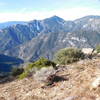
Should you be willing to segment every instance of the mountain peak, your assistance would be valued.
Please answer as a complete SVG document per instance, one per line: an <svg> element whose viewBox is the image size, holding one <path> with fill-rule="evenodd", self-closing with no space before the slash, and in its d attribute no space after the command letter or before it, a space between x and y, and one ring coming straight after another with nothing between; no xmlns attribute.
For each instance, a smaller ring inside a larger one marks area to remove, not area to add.
<svg viewBox="0 0 100 100"><path fill-rule="evenodd" d="M49 21L58 22L56 23L60 22L64 22L64 19L61 18L55 15L56 16L54 16L44 19L45 21Z"/></svg>
<svg viewBox="0 0 100 100"><path fill-rule="evenodd" d="M59 16L55 15L50 18L58 18L56 19L61 18Z"/></svg>
<svg viewBox="0 0 100 100"><path fill-rule="evenodd" d="M63 20L63 19L55 15L51 17L50 18L50 19L59 20Z"/></svg>

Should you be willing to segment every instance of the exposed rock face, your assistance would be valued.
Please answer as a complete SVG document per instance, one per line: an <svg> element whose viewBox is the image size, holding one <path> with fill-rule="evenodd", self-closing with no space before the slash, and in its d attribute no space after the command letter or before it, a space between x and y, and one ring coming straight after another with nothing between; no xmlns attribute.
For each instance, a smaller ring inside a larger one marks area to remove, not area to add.
<svg viewBox="0 0 100 100"><path fill-rule="evenodd" d="M92 48L82 48L82 52L85 54L92 54L92 53L94 49Z"/></svg>
<svg viewBox="0 0 100 100"><path fill-rule="evenodd" d="M59 67L58 71L57 71L56 75L67 78L68 80L59 81L52 84L54 84L51 88L50 86L43 88L41 87L45 86L44 81L36 81L37 78L41 76L37 76L37 74L34 78L34 74L32 77L21 80L16 80L12 82L3 84L0 84L0 100L99 100L100 98L100 88L97 83L99 82L99 78L96 77L99 75L100 75L100 59L94 59L90 60L83 60L83 63L79 63L79 62L69 65L63 67ZM52 68L48 69L45 69L45 72L43 68L40 72L40 73L45 74L41 77L45 78L46 73L50 70L52 70ZM91 89L91 88L95 82L96 84L96 89Z"/></svg>
<svg viewBox="0 0 100 100"><path fill-rule="evenodd" d="M46 81L47 77L55 73L55 70L51 67L47 68L42 68L41 70L37 71L35 75L34 76L37 81Z"/></svg>

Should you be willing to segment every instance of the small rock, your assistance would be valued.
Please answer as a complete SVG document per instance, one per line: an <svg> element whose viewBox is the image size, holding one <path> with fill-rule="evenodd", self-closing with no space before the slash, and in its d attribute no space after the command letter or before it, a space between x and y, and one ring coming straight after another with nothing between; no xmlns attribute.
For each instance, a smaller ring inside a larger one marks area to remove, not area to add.
<svg viewBox="0 0 100 100"><path fill-rule="evenodd" d="M99 97L97 98L96 99L96 100L100 100L100 97Z"/></svg>
<svg viewBox="0 0 100 100"><path fill-rule="evenodd" d="M70 96L64 99L65 100L74 100L78 97L76 96Z"/></svg>
<svg viewBox="0 0 100 100"><path fill-rule="evenodd" d="M100 77L99 77L95 79L92 84L92 88L95 89L99 87L100 85Z"/></svg>

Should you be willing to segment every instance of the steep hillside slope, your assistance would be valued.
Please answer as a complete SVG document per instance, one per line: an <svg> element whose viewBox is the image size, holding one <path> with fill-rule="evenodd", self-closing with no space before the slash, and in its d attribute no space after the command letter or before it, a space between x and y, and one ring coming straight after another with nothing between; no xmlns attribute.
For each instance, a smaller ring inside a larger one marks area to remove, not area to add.
<svg viewBox="0 0 100 100"><path fill-rule="evenodd" d="M45 79L46 75L46 73L50 74L50 69L47 70L43 69L42 69L38 72L32 76L32 77L21 80L17 80L13 82L4 84L0 84L0 100L37 100L99 100L100 98L100 63L100 59L94 59L90 60L86 60L80 61L76 63L69 65L64 66L62 67L60 66L57 73L55 74L58 76L66 79L67 80L57 81L59 82L54 82L52 85L46 86L45 81L38 80L41 79L39 78ZM51 69L52 73L54 70Z"/></svg>

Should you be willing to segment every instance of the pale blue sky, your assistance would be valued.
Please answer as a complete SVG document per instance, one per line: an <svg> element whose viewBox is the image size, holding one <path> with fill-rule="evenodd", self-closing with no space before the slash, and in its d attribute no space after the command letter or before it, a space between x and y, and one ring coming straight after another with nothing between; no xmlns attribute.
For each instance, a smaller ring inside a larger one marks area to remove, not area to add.
<svg viewBox="0 0 100 100"><path fill-rule="evenodd" d="M90 15L100 15L100 0L0 0L0 22L10 21L14 20L18 21L16 20L24 20L26 21L36 19L41 19L55 15L57 15L65 19L66 20L72 20L83 16Z"/></svg>

